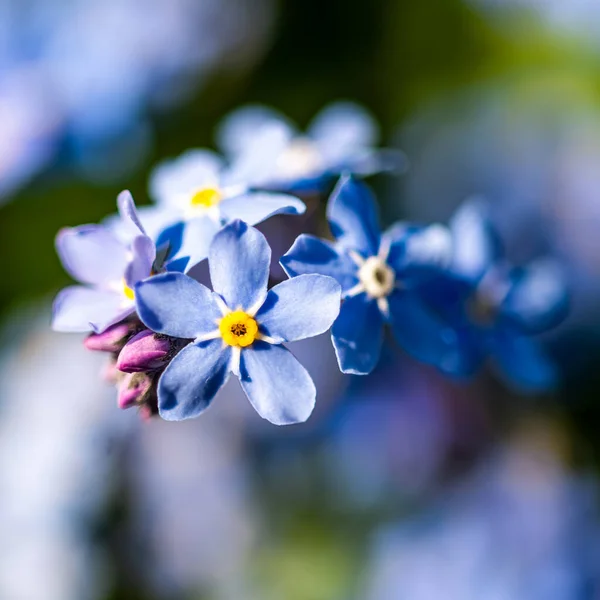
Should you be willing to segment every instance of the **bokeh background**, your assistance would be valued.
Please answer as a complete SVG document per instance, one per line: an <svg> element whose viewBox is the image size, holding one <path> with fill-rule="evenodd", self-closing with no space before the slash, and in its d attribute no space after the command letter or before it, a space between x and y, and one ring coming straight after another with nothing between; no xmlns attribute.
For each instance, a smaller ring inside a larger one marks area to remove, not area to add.
<svg viewBox="0 0 600 600"><path fill-rule="evenodd" d="M373 0L369 3L309 0L0 0L0 251L4 268L0 285L0 596L4 600L438 600L592 600L600 598L600 533L598 479L600 452L600 234L600 4L592 0ZM383 144L404 150L410 166L404 175L380 175L373 179L386 224L397 218L445 222L457 206L474 195L487 198L512 260L519 264L545 253L564 264L573 293L571 315L543 341L563 374L560 389L537 397L515 394L486 370L473 381L451 380L391 349L371 377L341 377L326 335L293 348L314 376L319 392L317 411L306 424L280 429L258 419L233 382L204 417L188 423L142 422L134 412L117 410L114 390L99 379L104 359L83 349L80 336L50 333L49 314L53 294L69 282L52 248L59 227L97 221L114 212L116 193L128 187L140 205L147 202L147 177L155 162L198 146L214 147L215 128L226 113L249 102L275 106L303 127L324 105L339 99L355 100L371 111L380 124Z"/></svg>

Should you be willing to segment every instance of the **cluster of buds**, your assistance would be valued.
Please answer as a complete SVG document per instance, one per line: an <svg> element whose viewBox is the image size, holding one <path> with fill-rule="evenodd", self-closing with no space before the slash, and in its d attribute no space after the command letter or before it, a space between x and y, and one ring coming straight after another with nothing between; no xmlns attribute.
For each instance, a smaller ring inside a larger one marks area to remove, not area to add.
<svg viewBox="0 0 600 600"><path fill-rule="evenodd" d="M138 318L131 318L111 326L101 333L91 333L83 343L88 350L103 352L110 354L110 360L105 373L105 379L116 385L118 392L118 406L123 409L138 407L141 417L148 418L158 414L157 383L162 372L177 353L184 347L186 342L147 330Z"/></svg>

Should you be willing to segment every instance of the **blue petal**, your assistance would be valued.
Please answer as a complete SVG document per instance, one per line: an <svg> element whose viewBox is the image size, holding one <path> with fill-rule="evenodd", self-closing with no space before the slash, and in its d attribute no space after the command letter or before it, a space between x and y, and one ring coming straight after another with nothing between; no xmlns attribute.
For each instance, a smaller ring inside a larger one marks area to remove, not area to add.
<svg viewBox="0 0 600 600"><path fill-rule="evenodd" d="M379 136L378 128L374 119L365 109L358 105L350 102L336 102L323 109L315 118L309 126L307 133L318 145L319 150L329 164L337 164L375 145Z"/></svg>
<svg viewBox="0 0 600 600"><path fill-rule="evenodd" d="M230 374L231 347L223 345L220 339L196 344L191 344L186 347L172 360L160 378L158 388L158 400L160 416L165 420L178 421L199 416L210 404L218 392L226 382Z"/></svg>
<svg viewBox="0 0 600 600"><path fill-rule="evenodd" d="M156 332L180 338L192 339L218 330L218 320L223 316L219 310L214 293L204 286L186 275L175 272L169 272L154 276L137 284L135 288L135 295L138 314L146 326Z"/></svg>
<svg viewBox="0 0 600 600"><path fill-rule="evenodd" d="M329 329L338 315L340 309L341 289L335 278L314 274L312 275L302 275L278 284L269 291L265 302L257 313L256 318L262 331L278 343L295 341L315 336L325 332Z"/></svg>
<svg viewBox="0 0 600 600"><path fill-rule="evenodd" d="M421 361L444 368L444 362L449 363L448 353L455 353L458 341L454 332L442 322L440 318L428 308L424 304L416 294L404 291L396 291L388 297L392 328L394 335L399 344L411 355Z"/></svg>
<svg viewBox="0 0 600 600"><path fill-rule="evenodd" d="M366 257L377 254L379 248L380 236L377 207L374 197L368 187L364 184L355 180L351 177L345 176L340 179L329 200L327 207L327 216L333 236L335 237L340 247L358 251Z"/></svg>
<svg viewBox="0 0 600 600"><path fill-rule="evenodd" d="M383 318L374 300L368 300L365 294L360 294L345 300L342 304L339 316L332 328L332 339L340 370L345 373L361 375L370 373L378 363L381 351L383 336Z"/></svg>
<svg viewBox="0 0 600 600"><path fill-rule="evenodd" d="M493 339L491 349L495 364L508 384L523 392L532 393L544 391L553 388L557 383L558 375L555 367L542 350L537 340L527 337L506 332L502 332Z"/></svg>
<svg viewBox="0 0 600 600"><path fill-rule="evenodd" d="M502 306L502 314L516 323L525 331L529 333L539 333L555 326L567 315L569 301L568 293L561 269L553 260L539 260L524 269L518 271L514 278L514 282Z"/></svg>
<svg viewBox="0 0 600 600"><path fill-rule="evenodd" d="M333 277L342 285L343 292L349 290L358 283L357 272L357 266L346 253L341 253L329 242L303 233L297 238L292 246L284 256L280 259L280 263L286 273L291 277L303 274L316 273Z"/></svg>
<svg viewBox="0 0 600 600"><path fill-rule="evenodd" d="M313 382L307 371L285 347L256 341L252 346L242 350L240 366L240 383L252 405L261 417L277 425L287 425L306 421L312 412L316 397L316 390Z"/></svg>
<svg viewBox="0 0 600 600"><path fill-rule="evenodd" d="M251 225L257 224L276 214L287 214L296 215L303 214L306 209L305 203L292 195L260 192L249 192L242 195L224 199L219 206L221 213L227 221L239 219Z"/></svg>
<svg viewBox="0 0 600 600"><path fill-rule="evenodd" d="M150 276L156 255L156 248L153 241L147 235L140 235L133 240L131 247L133 255L133 259L129 264L125 272L125 279L128 286L133 288L136 283Z"/></svg>
<svg viewBox="0 0 600 600"><path fill-rule="evenodd" d="M452 240L450 232L447 228L441 225L432 225L428 227L418 227L404 223L396 223L383 234L381 243L382 249L389 246L388 263L394 270L405 286L417 285L438 275L439 271L450 264L452 257Z"/></svg>
<svg viewBox="0 0 600 600"><path fill-rule="evenodd" d="M151 196L158 202L162 204L171 205L175 208L180 208L180 201L182 196L190 193L199 188L218 186L223 162L218 155L208 150L200 149L191 149L174 159L165 161L157 166L152 172L149 184Z"/></svg>
<svg viewBox="0 0 600 600"><path fill-rule="evenodd" d="M173 257L178 259L184 257L188 259L187 270L191 268L208 257L210 247L215 235L220 229L219 224L207 217L199 217L191 220L185 224L181 240L181 244L177 252Z"/></svg>
<svg viewBox="0 0 600 600"><path fill-rule="evenodd" d="M291 131L291 125L287 124L286 119L279 113L268 107L259 105L247 105L232 112L223 119L217 130L217 144L226 154L235 155L245 151L253 142L264 126L275 124L287 126Z"/></svg>
<svg viewBox="0 0 600 600"><path fill-rule="evenodd" d="M450 223L454 247L452 269L456 274L471 280L477 280L482 277L490 265L498 259L501 253L500 243L488 215L487 206L480 201L471 201L463 205L455 214Z"/></svg>
<svg viewBox="0 0 600 600"><path fill-rule="evenodd" d="M56 240L56 248L64 267L74 278L83 283L104 285L121 281L128 262L127 247L117 239L110 230L102 226L96 225L85 225L79 227L63 229L58 234Z"/></svg>
<svg viewBox="0 0 600 600"><path fill-rule="evenodd" d="M56 331L65 332L79 332L92 331L101 332L109 326L121 320L133 312L135 307L132 303L127 304L123 302L124 298L116 292L101 290L79 286L72 286L64 289L58 294L53 304L52 328Z"/></svg>
<svg viewBox="0 0 600 600"><path fill-rule="evenodd" d="M214 238L209 251L209 264L211 280L214 290L221 295L230 308L248 310L258 309L266 297L270 265L271 250L263 234L254 228L241 221L236 220L222 229Z"/></svg>

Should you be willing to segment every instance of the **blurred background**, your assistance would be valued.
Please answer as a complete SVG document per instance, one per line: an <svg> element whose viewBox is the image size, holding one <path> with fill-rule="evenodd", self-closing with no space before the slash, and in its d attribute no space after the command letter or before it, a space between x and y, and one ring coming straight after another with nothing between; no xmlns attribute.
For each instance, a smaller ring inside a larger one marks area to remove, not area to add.
<svg viewBox="0 0 600 600"><path fill-rule="evenodd" d="M600 600L600 533L598 479L600 464L600 235L600 3L590 0L373 0L368 3L307 0L0 0L0 250L6 273L0 283L0 599L4 600L438 600ZM317 409L307 424L279 429L257 418L234 381L204 417L186 423L142 422L134 411L118 411L114 389L99 379L105 360L83 349L80 336L51 333L48 322L53 295L69 281L54 252L53 239L59 227L98 221L114 211L117 192L128 187L140 205L147 202L147 177L154 163L193 147L214 146L217 123L230 111L250 102L273 106L304 127L323 106L338 99L352 99L370 110L381 126L382 145L403 149L411 166L402 176L380 175L370 181L378 193L385 225L398 218L443 222L469 196L487 197L511 259L518 264L547 253L565 264L573 292L571 315L543 341L563 374L557 392L535 397L514 394L487 371L472 381L454 381L391 350L369 377L341 377L327 335L295 345L293 349L315 378L319 392Z"/></svg>

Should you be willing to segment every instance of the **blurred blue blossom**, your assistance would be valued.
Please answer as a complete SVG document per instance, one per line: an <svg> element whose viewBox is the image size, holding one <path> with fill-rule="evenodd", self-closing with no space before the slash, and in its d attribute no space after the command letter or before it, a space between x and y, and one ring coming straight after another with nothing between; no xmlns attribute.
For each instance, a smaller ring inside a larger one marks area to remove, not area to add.
<svg viewBox="0 0 600 600"><path fill-rule="evenodd" d="M346 373L367 374L377 365L382 348L384 323L390 323L396 339L410 354L423 361L436 364L444 354L446 343L442 335L442 324L433 312L429 311L414 290L436 275L450 255L450 235L444 227L435 225L425 228L415 228L402 223L394 225L382 235L380 231L375 200L367 186L347 176L340 180L328 203L327 216L331 230L336 239L335 244L309 235L301 235L280 262L290 277L308 273L319 273L333 277L341 283L344 299L340 314L332 329L332 337L341 370Z"/></svg>
<svg viewBox="0 0 600 600"><path fill-rule="evenodd" d="M501 244L490 221L484 203L473 201L464 205L453 218L450 225L453 237L453 258L446 275L433 280L424 288L424 294L442 315L451 329L446 336L448 340L454 339L453 349L441 363L442 370L457 374L469 374L475 372L489 355L503 377L510 383L525 391L542 390L552 386L556 379L556 371L534 336L555 326L565 317L568 305L567 289L559 264L549 259L539 259L526 267L516 268L509 265L504 257Z"/></svg>
<svg viewBox="0 0 600 600"><path fill-rule="evenodd" d="M312 192L321 190L343 172L366 176L380 171L401 168L405 161L398 151L383 151L375 148L379 135L376 123L366 110L351 102L338 102L328 106L317 115L309 126L305 134L300 133L288 119L274 110L260 106L248 106L237 110L224 119L217 133L219 145L232 162L232 170L241 178L258 187L299 192Z"/></svg>
<svg viewBox="0 0 600 600"><path fill-rule="evenodd" d="M596 483L572 476L565 471L546 440L540 439L539 433L531 432L530 439L505 448L481 466L478 471L444 495L436 505L411 519L382 529L375 541L368 572L366 591L356 598L371 600L438 600L441 589L445 597L463 600L571 600L596 598L600 588L600 574L598 556L600 533L595 507Z"/></svg>
<svg viewBox="0 0 600 600"><path fill-rule="evenodd" d="M155 0L150 4L136 0L106 0L100 3L83 0L0 0L0 199L6 198L40 170L53 164L75 164L89 177L102 179L119 177L134 166L150 146L149 112L167 109L187 98L218 64L233 70L251 64L260 53L271 21L270 0Z"/></svg>
<svg viewBox="0 0 600 600"><path fill-rule="evenodd" d="M235 221L221 229L212 242L209 255L210 275L215 292L183 274L161 274L136 285L136 299L140 318L153 331L179 338L189 338L195 340L173 359L160 378L158 389L159 412L166 420L180 420L197 416L207 408L232 372L238 376L242 387L256 411L264 418L276 424L287 424L305 421L313 410L316 394L314 385L308 373L282 343L312 337L329 329L339 311L340 287L334 279L318 275L305 276L285 281L267 292L271 252L264 235L240 221Z"/></svg>

